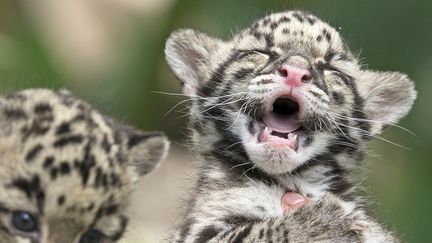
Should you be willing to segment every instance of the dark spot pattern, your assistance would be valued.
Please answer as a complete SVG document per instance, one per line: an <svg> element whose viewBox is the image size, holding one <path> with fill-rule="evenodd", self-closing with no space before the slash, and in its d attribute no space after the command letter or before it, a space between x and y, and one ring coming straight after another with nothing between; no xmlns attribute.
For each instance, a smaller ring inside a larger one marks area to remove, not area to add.
<svg viewBox="0 0 432 243"><path fill-rule="evenodd" d="M84 139L82 135L70 135L68 136L62 137L56 140L53 145L54 147L59 148L69 145L81 144L82 143Z"/></svg>
<svg viewBox="0 0 432 243"><path fill-rule="evenodd" d="M68 133L70 133L71 132L70 123L66 122L61 123L57 128L56 131L56 135L62 135Z"/></svg>
<svg viewBox="0 0 432 243"><path fill-rule="evenodd" d="M27 119L27 115L24 111L24 110L16 108L6 108L3 110L3 114L6 119L13 120Z"/></svg>
<svg viewBox="0 0 432 243"><path fill-rule="evenodd" d="M60 207L61 206L65 203L66 197L65 195L62 195L58 197L57 199L57 203Z"/></svg>
<svg viewBox="0 0 432 243"><path fill-rule="evenodd" d="M109 236L109 240L119 240L125 231L128 220L121 214L124 209L124 200L117 195L124 188L122 179L120 166L128 160L127 149L133 147L144 144L146 139L162 135L158 133L142 134L126 126L115 123L108 118L100 116L101 120L95 121L95 117L99 115L90 106L74 97L67 92L55 92L47 90L32 90L0 98L1 105L0 110L4 121L9 123L7 132L17 133L19 139L10 141L18 143L19 153L15 156L18 160L10 163L22 163L23 169L9 174L7 178L6 190L13 190L16 195L23 194L19 197L28 199L28 203L33 204L36 209L34 214L41 217L48 212L45 207L49 205L46 200L53 200L55 206L64 208L56 216L61 217L63 212L68 213L72 212L92 217L99 211L99 218L95 217L91 225L96 225L98 220L104 220L108 224L111 219L117 218ZM86 189L111 195L107 199L106 195L96 199L86 199L69 196L70 191L73 195L84 187L97 184L93 180L95 173L99 173L99 188L92 188ZM61 186L64 182L65 188L64 192L59 193L51 188ZM76 188L70 189L75 185L74 180L82 183ZM100 121L106 122L107 127L100 128ZM115 140L113 134L119 134ZM73 118L67 118L71 113ZM112 147L117 148L114 153ZM75 128L79 128L79 134ZM106 131L107 128L113 131ZM2 213L2 204L0 209Z"/></svg>
<svg viewBox="0 0 432 243"><path fill-rule="evenodd" d="M302 22L303 24L304 20L303 16L300 15L300 13L296 12L294 14L293 12L293 17L297 19L301 24Z"/></svg>
<svg viewBox="0 0 432 243"><path fill-rule="evenodd" d="M47 113L51 113L52 112L52 108L49 104L45 103L38 103L40 104L36 104L34 108L34 112L38 115L42 115Z"/></svg>
<svg viewBox="0 0 432 243"><path fill-rule="evenodd" d="M43 146L40 144L38 144L33 147L33 148L28 151L25 157L25 160L28 162L33 162L34 160L37 156L43 149Z"/></svg>
<svg viewBox="0 0 432 243"><path fill-rule="evenodd" d="M69 163L67 161L63 161L65 162L60 163L60 168L59 170L62 175L68 175L70 173L71 169Z"/></svg>
<svg viewBox="0 0 432 243"><path fill-rule="evenodd" d="M46 157L43 164L43 168L46 169L51 167L54 163L54 161L55 161L53 156L48 156L50 157Z"/></svg>

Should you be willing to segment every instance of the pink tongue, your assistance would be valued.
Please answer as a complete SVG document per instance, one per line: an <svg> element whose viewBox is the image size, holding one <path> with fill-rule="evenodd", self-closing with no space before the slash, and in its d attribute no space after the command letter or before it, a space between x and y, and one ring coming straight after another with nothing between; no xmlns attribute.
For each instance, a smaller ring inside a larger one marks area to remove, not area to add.
<svg viewBox="0 0 432 243"><path fill-rule="evenodd" d="M298 118L294 115L286 116L288 115L281 115L271 112L263 116L263 122L270 128L278 132L286 133L290 133L300 128L301 124Z"/></svg>

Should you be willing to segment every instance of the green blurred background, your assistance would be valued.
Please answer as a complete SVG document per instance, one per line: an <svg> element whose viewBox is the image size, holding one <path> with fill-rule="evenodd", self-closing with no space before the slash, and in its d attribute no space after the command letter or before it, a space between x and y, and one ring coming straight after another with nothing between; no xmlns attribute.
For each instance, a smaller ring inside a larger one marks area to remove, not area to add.
<svg viewBox="0 0 432 243"><path fill-rule="evenodd" d="M349 1L345 0L299 0L287 1L265 0L209 0L203 1L181 0L64 0L0 0L0 92L4 93L32 87L68 88L81 97L89 101L105 113L143 129L152 130L163 130L174 140L174 145L183 143L186 131L181 107L165 115L174 105L182 100L180 96L165 95L157 92L180 92L179 86L165 63L163 53L164 42L170 32L181 27L191 27L225 38L254 19L267 13L294 8L307 9L340 28L353 50L360 53L369 68L385 70L398 70L406 73L415 81L418 92L418 98L412 111L402 122L402 126L412 131L415 136L396 128L388 129L383 137L409 148L405 149L380 141L374 141L370 147L379 158L369 157L367 164L368 179L364 183L371 199L377 202L375 207L380 218L394 229L408 242L432 242L432 211L431 207L432 191L432 72L432 1L380 0ZM173 176L167 172L166 177Z"/></svg>

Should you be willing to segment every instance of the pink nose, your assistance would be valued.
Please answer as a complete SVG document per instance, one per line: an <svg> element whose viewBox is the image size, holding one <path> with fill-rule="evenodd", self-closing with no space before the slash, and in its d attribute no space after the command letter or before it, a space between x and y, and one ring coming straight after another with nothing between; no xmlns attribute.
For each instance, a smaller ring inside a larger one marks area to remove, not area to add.
<svg viewBox="0 0 432 243"><path fill-rule="evenodd" d="M308 83L311 79L310 72L306 69L298 67L293 65L286 64L279 68L278 71L279 75L283 77L285 83L291 86L298 87L304 83Z"/></svg>

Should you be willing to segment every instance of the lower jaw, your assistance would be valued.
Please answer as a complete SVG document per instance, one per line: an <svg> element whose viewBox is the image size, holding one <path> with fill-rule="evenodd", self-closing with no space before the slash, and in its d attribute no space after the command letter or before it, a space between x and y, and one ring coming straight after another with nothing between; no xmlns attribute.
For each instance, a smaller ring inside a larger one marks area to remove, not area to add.
<svg viewBox="0 0 432 243"><path fill-rule="evenodd" d="M265 145L275 149L285 149L290 151L295 152L297 151L299 144L299 139L298 134L294 133L290 134L289 138L284 138L272 135L267 132L269 131L261 130L258 137L258 142Z"/></svg>

